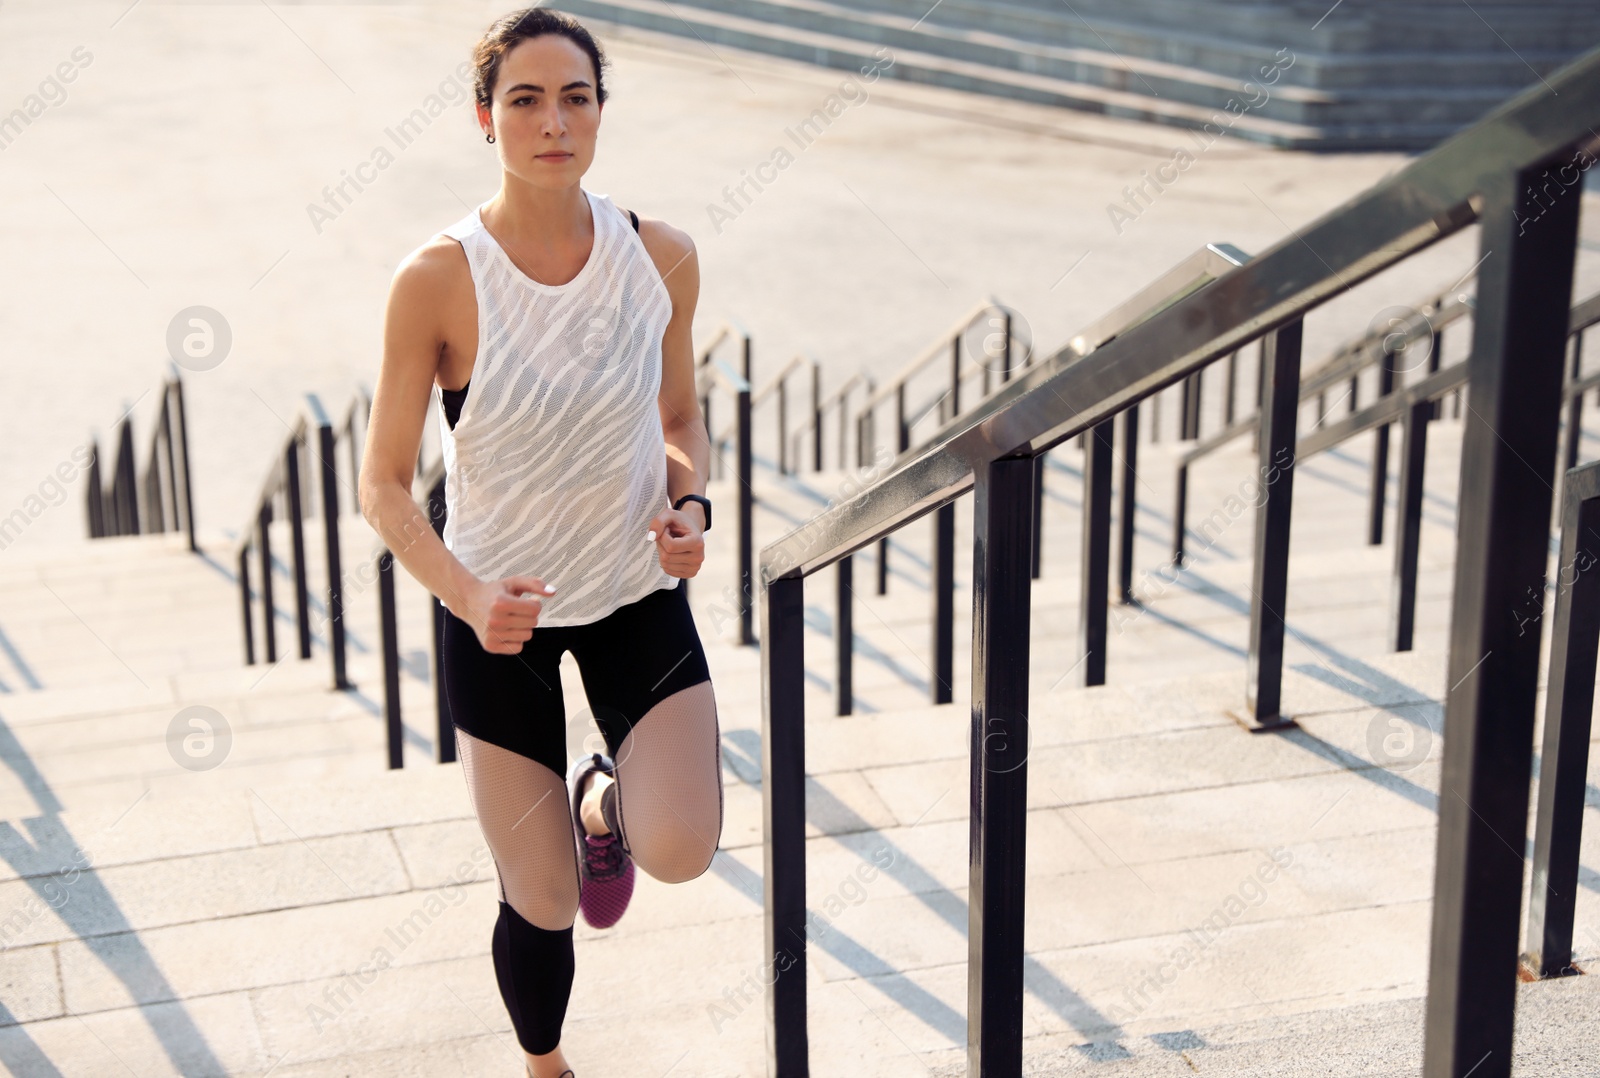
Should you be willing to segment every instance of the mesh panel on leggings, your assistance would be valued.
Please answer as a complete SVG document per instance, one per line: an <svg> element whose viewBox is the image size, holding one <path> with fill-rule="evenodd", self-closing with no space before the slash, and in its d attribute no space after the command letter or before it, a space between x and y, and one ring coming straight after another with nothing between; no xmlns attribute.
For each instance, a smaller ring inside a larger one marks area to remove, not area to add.
<svg viewBox="0 0 1600 1078"><path fill-rule="evenodd" d="M639 869L664 882L683 882L701 875L709 866L719 844L722 822L722 794L719 734L712 683L707 680L676 692L651 708L627 734L617 752L617 798L623 843Z"/></svg>
<svg viewBox="0 0 1600 1078"><path fill-rule="evenodd" d="M483 835L493 853L500 882L500 898L531 924L551 931L573 926L580 896L573 825L564 778L543 764L473 736L456 727L458 754Z"/></svg>

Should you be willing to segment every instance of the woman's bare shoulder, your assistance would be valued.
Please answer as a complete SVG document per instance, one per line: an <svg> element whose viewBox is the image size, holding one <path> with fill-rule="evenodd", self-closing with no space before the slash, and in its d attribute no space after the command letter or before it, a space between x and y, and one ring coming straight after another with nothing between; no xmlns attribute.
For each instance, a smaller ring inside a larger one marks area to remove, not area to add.
<svg viewBox="0 0 1600 1078"><path fill-rule="evenodd" d="M472 286L470 270L465 253L460 243L440 233L407 254L397 267L391 286L392 296L412 302L425 302L431 299L447 301L458 297L464 290L470 292Z"/></svg>
<svg viewBox="0 0 1600 1078"><path fill-rule="evenodd" d="M662 220L639 214L640 237L669 290L676 296L679 287L695 288L698 283L697 251L692 238L688 233Z"/></svg>

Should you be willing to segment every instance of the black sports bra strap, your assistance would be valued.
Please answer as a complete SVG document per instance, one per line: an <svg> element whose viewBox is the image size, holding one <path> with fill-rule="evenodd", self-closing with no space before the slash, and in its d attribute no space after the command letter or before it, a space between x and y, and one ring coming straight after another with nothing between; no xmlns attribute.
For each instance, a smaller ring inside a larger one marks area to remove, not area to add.
<svg viewBox="0 0 1600 1078"><path fill-rule="evenodd" d="M639 229L639 220L637 214L630 209L628 212L634 229L637 233Z"/></svg>

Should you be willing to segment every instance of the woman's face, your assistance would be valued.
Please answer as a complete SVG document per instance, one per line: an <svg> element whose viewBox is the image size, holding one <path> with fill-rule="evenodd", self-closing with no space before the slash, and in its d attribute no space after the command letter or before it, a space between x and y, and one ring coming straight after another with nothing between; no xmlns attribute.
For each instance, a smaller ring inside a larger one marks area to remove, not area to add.
<svg viewBox="0 0 1600 1078"><path fill-rule="evenodd" d="M491 97L491 109L477 108L481 127L494 134L503 168L532 186L550 189L567 188L577 183L593 160L602 107L597 102L594 65L587 54L573 41L555 33L520 41L503 56Z"/></svg>

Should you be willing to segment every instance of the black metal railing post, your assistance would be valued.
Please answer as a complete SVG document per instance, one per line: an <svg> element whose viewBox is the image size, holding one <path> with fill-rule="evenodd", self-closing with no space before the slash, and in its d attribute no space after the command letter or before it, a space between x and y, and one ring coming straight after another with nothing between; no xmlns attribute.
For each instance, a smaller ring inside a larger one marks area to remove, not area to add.
<svg viewBox="0 0 1600 1078"><path fill-rule="evenodd" d="M785 374L778 382L776 388L777 406L778 458L778 471L780 475L791 475L788 448L788 434L787 378Z"/></svg>
<svg viewBox="0 0 1600 1078"><path fill-rule="evenodd" d="M1253 580L1247 666L1247 724L1254 730L1274 729L1293 723L1280 714L1283 666L1293 470L1295 453L1303 324L1298 318L1268 335L1263 352L1263 395L1258 436L1258 473L1256 480L1262 490L1255 521Z"/></svg>
<svg viewBox="0 0 1600 1078"><path fill-rule="evenodd" d="M182 526L181 481L177 466L175 443L172 392L176 386L176 382L168 382L163 388L160 413L159 430L161 473L165 478L166 497L164 501L162 530L178 531ZM166 511L170 505L170 522Z"/></svg>
<svg viewBox="0 0 1600 1078"><path fill-rule="evenodd" d="M1428 399L1417 399L1411 403L1405 414L1402 427L1403 449L1398 495L1399 532L1396 538L1391 599L1389 644L1393 651L1408 651L1413 649L1414 631L1428 429L1435 403Z"/></svg>
<svg viewBox="0 0 1600 1078"><path fill-rule="evenodd" d="M403 769L404 735L400 691L400 668L394 562L392 551L384 550L378 558L380 629L383 663L385 728L389 769Z"/></svg>
<svg viewBox="0 0 1600 1078"><path fill-rule="evenodd" d="M1227 357L1224 393L1224 410L1223 423L1224 427L1231 426L1235 420L1235 401L1237 393L1237 377L1238 351L1236 350Z"/></svg>
<svg viewBox="0 0 1600 1078"><path fill-rule="evenodd" d="M333 689L343 691L353 687L348 678L342 578L342 563L339 522L339 503L335 431L325 416L319 416L316 432L320 465L320 480L327 576L327 612L328 640L333 676Z"/></svg>
<svg viewBox="0 0 1600 1078"><path fill-rule="evenodd" d="M450 710L444 675L444 634L447 611L442 601L436 596L430 594L428 603L431 616L431 669L436 711L436 760L440 763L450 763L456 761L456 746L453 719ZM435 533L442 539L447 518L446 479L442 474L428 492L426 501L428 518Z"/></svg>
<svg viewBox="0 0 1600 1078"><path fill-rule="evenodd" d="M310 659L311 641L309 606L309 590L305 563L304 520L299 462L299 443L297 437L291 437L284 449L284 491L290 535L291 568L295 607L298 651L300 659Z"/></svg>
<svg viewBox="0 0 1600 1078"><path fill-rule="evenodd" d="M89 442L89 458L87 468L86 495L85 500L86 522L90 538L100 538L106 536L105 510L98 438L91 435Z"/></svg>
<svg viewBox="0 0 1600 1078"><path fill-rule="evenodd" d="M1076 683L1082 686L1105 685L1110 548L1114 416L1091 427L1086 443L1083 473L1082 552L1078 637L1080 653L1074 666L1080 671Z"/></svg>
<svg viewBox="0 0 1600 1078"><path fill-rule="evenodd" d="M191 552L198 552L199 548L196 540L193 501L192 478L187 432L187 420L182 381L176 376L174 364L174 373L171 385L172 400L176 418L174 426L177 445L177 465L181 468L182 480L174 498L182 510L184 528L187 534L188 545Z"/></svg>
<svg viewBox="0 0 1600 1078"><path fill-rule="evenodd" d="M1537 795L1530 896L1523 964L1540 978L1571 975L1576 893L1579 889L1580 847L1587 785L1588 747L1592 726L1597 654L1600 648L1600 553L1592 538L1600 533L1600 461L1567 473L1562 489L1560 550Z"/></svg>
<svg viewBox="0 0 1600 1078"><path fill-rule="evenodd" d="M747 377L738 392L736 401L738 446L737 455L738 487L737 544L738 552L737 573L737 594L740 598L740 645L747 646L755 644L753 600L755 583L753 537L753 461L752 450L751 391ZM744 353L746 372L749 365L749 338L745 337Z"/></svg>
<svg viewBox="0 0 1600 1078"><path fill-rule="evenodd" d="M138 534L140 529L140 518L137 494L137 484L134 445L130 418L125 414L118 424L118 446L113 491L117 528L115 534L122 535Z"/></svg>
<svg viewBox="0 0 1600 1078"><path fill-rule="evenodd" d="M798 575L768 581L762 606L761 665L763 711L761 744L763 828L764 954L769 966L762 980L766 982L767 1073L770 1078L807 1078L808 1066L805 865L805 700L803 578Z"/></svg>
<svg viewBox="0 0 1600 1078"><path fill-rule="evenodd" d="M1481 251L1468 383L1472 403L1463 436L1455 577L1440 783L1439 817L1424 1045L1424 1078L1452 1078L1482 1065L1482 1078L1510 1075L1530 768L1542 636L1508 617L1532 594L1543 597L1552 498L1546 470L1556 454L1580 200L1556 198L1547 206L1530 201L1540 182L1537 163L1485 183L1479 233Z"/></svg>
<svg viewBox="0 0 1600 1078"><path fill-rule="evenodd" d="M1000 374L1002 384L1009 382L1012 375L1013 351L1013 313L1007 308L1003 313L1003 363Z"/></svg>
<svg viewBox="0 0 1600 1078"><path fill-rule="evenodd" d="M241 597L243 643L245 664L252 665L255 661L252 603L249 563L249 547L245 546L239 549L237 559L237 573Z"/></svg>
<svg viewBox="0 0 1600 1078"><path fill-rule="evenodd" d="M851 715L853 711L853 557L847 556L836 563L836 593L834 634L836 647L835 688L835 713L839 716Z"/></svg>
<svg viewBox="0 0 1600 1078"><path fill-rule="evenodd" d="M813 472L820 472L823 468L822 429L823 418L821 400L821 385L820 364L813 361L811 371L811 391Z"/></svg>
<svg viewBox="0 0 1600 1078"><path fill-rule="evenodd" d="M967 1043L968 1074L985 1078L1020 1078L1022 1073L1027 790L1029 734L1030 591L1032 459L1012 458L982 464L975 470L972 667L970 775Z"/></svg>
<svg viewBox="0 0 1600 1078"><path fill-rule="evenodd" d="M719 444L715 440L712 423L711 393L707 382L707 388L700 398L701 412L706 428L708 444L711 453L713 466L718 470L718 478L725 478L726 469L722 462Z"/></svg>
<svg viewBox="0 0 1600 1078"><path fill-rule="evenodd" d="M267 663L277 662L276 645L275 608L273 593L273 572L270 535L270 527L273 517L273 500L269 496L262 503L257 512L257 545L261 583L260 595L263 618L264 659Z"/></svg>
<svg viewBox="0 0 1600 1078"><path fill-rule="evenodd" d="M1193 440L1199 437L1203 370L1198 370L1181 380L1181 393L1180 420L1181 424L1180 440Z"/></svg>
<svg viewBox="0 0 1600 1078"><path fill-rule="evenodd" d="M895 398L895 447L897 453L904 453L910 446L910 430L907 422L906 385L903 381L896 387ZM890 540L887 535L878 541L877 574L877 594L882 595L886 594L889 574L889 560Z"/></svg>
<svg viewBox="0 0 1600 1078"><path fill-rule="evenodd" d="M947 502L933 513L932 588L932 664L930 689L932 704L950 703L953 698L953 658L955 509L953 502Z"/></svg>
<svg viewBox="0 0 1600 1078"><path fill-rule="evenodd" d="M1373 431L1374 441L1369 493L1369 518L1368 545L1378 545L1382 543L1386 499L1390 440L1389 424L1382 424ZM1377 367L1378 383L1376 398L1381 399L1393 391L1395 378L1395 351L1384 345Z"/></svg>
<svg viewBox="0 0 1600 1078"><path fill-rule="evenodd" d="M950 374L949 415L953 417L959 415L961 410L961 336L958 332L951 337L950 365Z"/></svg>
<svg viewBox="0 0 1600 1078"><path fill-rule="evenodd" d="M1137 498L1137 455L1139 416L1139 406L1136 402L1122 413L1122 470L1119 506L1119 552L1118 565L1119 577L1118 596L1121 603L1125 604L1133 602L1134 543L1136 524Z"/></svg>
<svg viewBox="0 0 1600 1078"><path fill-rule="evenodd" d="M1039 579L1042 572L1042 527L1045 496L1045 474L1047 466L1047 453L1036 456L1033 461L1032 510L1031 514L1033 537L1030 572L1030 579Z"/></svg>
<svg viewBox="0 0 1600 1078"><path fill-rule="evenodd" d="M1180 464L1176 474L1173 519L1172 546L1172 566L1178 567L1183 565L1185 558L1186 520L1189 471L1189 464Z"/></svg>

